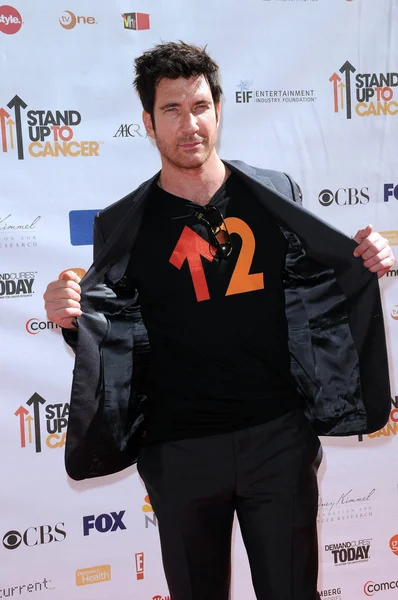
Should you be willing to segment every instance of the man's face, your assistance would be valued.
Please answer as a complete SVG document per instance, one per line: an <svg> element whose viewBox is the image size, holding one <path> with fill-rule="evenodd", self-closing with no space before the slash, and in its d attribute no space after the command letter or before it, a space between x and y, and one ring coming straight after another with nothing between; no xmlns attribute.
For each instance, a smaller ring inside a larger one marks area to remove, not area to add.
<svg viewBox="0 0 398 600"><path fill-rule="evenodd" d="M148 135L154 139L163 158L178 168L193 169L201 167L213 152L217 138L219 105L216 112L210 88L204 76L187 79L183 78L173 79L165 78L161 79L156 88L154 111L154 124L148 113L144 112L143 116L144 122Z"/></svg>

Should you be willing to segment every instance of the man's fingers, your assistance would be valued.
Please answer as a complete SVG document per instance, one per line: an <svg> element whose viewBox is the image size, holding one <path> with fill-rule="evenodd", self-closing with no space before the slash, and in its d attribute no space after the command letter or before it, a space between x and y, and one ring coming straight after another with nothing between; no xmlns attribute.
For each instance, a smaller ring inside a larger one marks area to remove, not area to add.
<svg viewBox="0 0 398 600"><path fill-rule="evenodd" d="M73 270L68 270L61 272L58 277L58 279L67 281L68 280L74 281L78 284L81 280L81 277Z"/></svg>
<svg viewBox="0 0 398 600"><path fill-rule="evenodd" d="M369 236L372 232L374 227L370 224L364 228L358 231L357 234L352 238L359 244L365 238Z"/></svg>
<svg viewBox="0 0 398 600"><path fill-rule="evenodd" d="M364 266L369 269L374 266L381 265L380 269L385 268L388 266L392 266L394 260L391 256L391 251L389 247L384 247L379 253L372 255L369 259L364 261ZM384 259L388 259L384 264L384 266L382 262L386 260ZM366 253L363 256L364 259ZM389 263L390 264L386 264L386 262Z"/></svg>
<svg viewBox="0 0 398 600"><path fill-rule="evenodd" d="M385 238L381 237L372 243L370 247L361 254L363 260L366 261L377 255L383 251L387 252L386 257L390 252L390 248L388 242Z"/></svg>

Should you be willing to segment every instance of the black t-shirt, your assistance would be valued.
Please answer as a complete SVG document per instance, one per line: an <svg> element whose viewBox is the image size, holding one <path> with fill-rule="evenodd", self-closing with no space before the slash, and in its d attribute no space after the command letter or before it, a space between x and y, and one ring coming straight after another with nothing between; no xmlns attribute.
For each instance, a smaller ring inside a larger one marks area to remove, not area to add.
<svg viewBox="0 0 398 600"><path fill-rule="evenodd" d="M228 258L215 258L209 247L214 244L211 232L196 215L202 208L197 204L173 195L155 186L150 196L128 269L128 274L139 293L142 317L147 330L151 347L151 359L147 377L147 392L150 397L146 441L155 442L204 436L242 429L263 423L298 407L301 403L291 376L284 294L282 278L287 247L287 243L278 226L237 175L232 174L211 199L211 204L217 206L223 216L233 244L232 252Z"/></svg>

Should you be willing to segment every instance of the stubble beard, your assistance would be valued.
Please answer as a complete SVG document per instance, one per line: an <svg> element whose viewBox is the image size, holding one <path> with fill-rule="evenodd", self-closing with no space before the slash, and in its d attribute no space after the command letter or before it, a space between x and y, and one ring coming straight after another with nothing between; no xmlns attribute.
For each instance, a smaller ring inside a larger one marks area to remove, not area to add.
<svg viewBox="0 0 398 600"><path fill-rule="evenodd" d="M162 157L163 158L172 165L180 169L187 169L189 170L201 168L209 158L213 151L216 143L211 143L208 138L201 140L202 146L200 156L190 155L188 151L184 157L184 150L176 148L175 150L162 140L157 137L155 139L157 147ZM189 139L184 142L189 144Z"/></svg>

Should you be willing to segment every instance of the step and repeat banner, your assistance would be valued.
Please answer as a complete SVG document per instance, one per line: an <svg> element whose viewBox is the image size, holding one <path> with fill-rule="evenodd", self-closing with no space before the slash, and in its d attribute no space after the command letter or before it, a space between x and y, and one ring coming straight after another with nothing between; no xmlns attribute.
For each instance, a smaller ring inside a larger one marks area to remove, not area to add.
<svg viewBox="0 0 398 600"><path fill-rule="evenodd" d="M398 170L396 165L398 121L398 3L394 0L201 0L175 0L43 1L21 1L0 7L0 265L1 381L0 456L0 598L51 598L55 600L165 600L170 597L162 568L156 518L135 467L116 475L78 483L67 478L63 463L73 358L57 327L46 319L42 296L48 283L66 268L89 269L92 253L92 223L95 212L127 194L160 167L158 151L143 129L140 104L133 88L133 59L160 41L182 40L203 45L220 65L224 93L219 151L220 156L290 173L302 186L305 207L350 236L370 222L398 250ZM325 455L320 471L319 523L320 594L330 600L392 599L398 596L398 308L397 269L380 281L388 340L393 401L389 423L379 432L357 438L323 439ZM238 524L234 524L232 600L254 600L248 564Z"/></svg>

